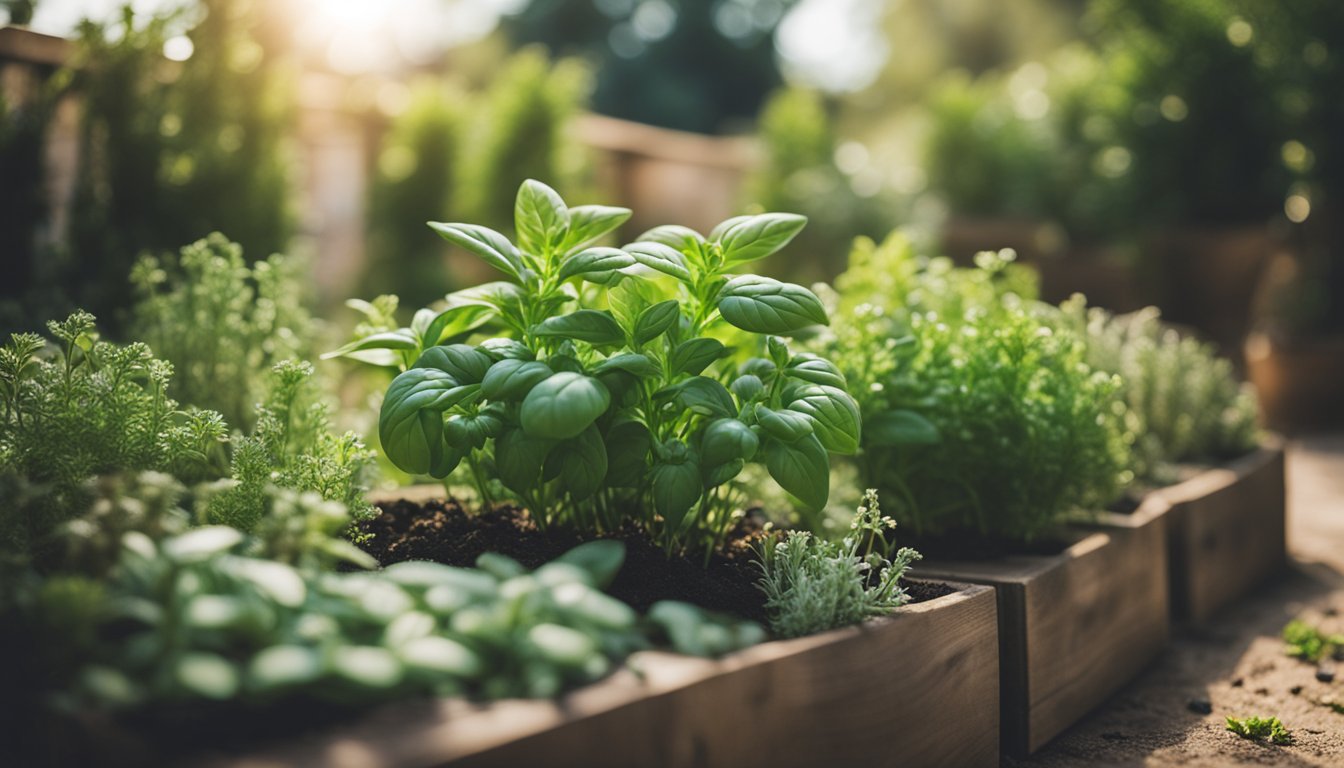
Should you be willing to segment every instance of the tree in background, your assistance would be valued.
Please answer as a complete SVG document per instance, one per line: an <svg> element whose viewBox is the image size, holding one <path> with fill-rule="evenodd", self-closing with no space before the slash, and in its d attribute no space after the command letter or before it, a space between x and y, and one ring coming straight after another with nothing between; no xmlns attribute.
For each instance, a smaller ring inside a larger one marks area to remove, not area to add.
<svg viewBox="0 0 1344 768"><path fill-rule="evenodd" d="M794 0L601 0L579 3L562 0L532 0L521 12L505 20L505 32L517 43L543 42L555 55L581 55L594 63L597 78L592 107L603 114L676 129L714 133L735 121L748 122L756 115L768 93L782 83L774 51L774 30Z"/></svg>
<svg viewBox="0 0 1344 768"><path fill-rule="evenodd" d="M882 199L877 189L867 198L856 193L851 177L838 167L835 160L838 143L832 117L822 96L815 91L799 88L784 88L770 96L759 119L758 132L764 156L756 170L745 181L745 203L750 211L787 211L805 214L810 222L782 252L772 257L767 272L790 274L794 279L813 280L829 279L842 270L852 239L859 235L875 236L894 227L900 215L893 203Z"/></svg>
<svg viewBox="0 0 1344 768"><path fill-rule="evenodd" d="M574 190L582 184L586 160L567 127L588 100L590 77L589 70L573 58L552 62L540 47L523 48L510 59L488 89L478 119L466 134L469 150L465 155L458 184L460 205L455 220L477 222L504 232L512 232L514 199L518 187L528 178L545 179L570 198L582 198Z"/></svg>
<svg viewBox="0 0 1344 768"><path fill-rule="evenodd" d="M182 16L157 16L142 20L127 6L117 26L84 21L79 30L78 52L72 64L72 86L83 99L84 116L80 139L81 168L73 203L64 279L72 301L95 312L113 334L121 330L129 294L126 277L139 253L174 248L216 230L227 231L253 259L284 249L292 231L287 165L283 145L290 118L283 64L276 48L262 45L263 6L231 0L204 0L192 10L200 14L187 33L195 52L178 66L163 58L164 45Z"/></svg>
<svg viewBox="0 0 1344 768"><path fill-rule="evenodd" d="M424 306L452 289L446 261L447 243L427 228L425 222L453 219L459 194L453 183L463 156L460 145L465 113L469 111L468 97L438 80L429 78L414 85L409 105L392 123L384 137L370 194L367 267L362 285L366 294L396 293L407 306Z"/></svg>

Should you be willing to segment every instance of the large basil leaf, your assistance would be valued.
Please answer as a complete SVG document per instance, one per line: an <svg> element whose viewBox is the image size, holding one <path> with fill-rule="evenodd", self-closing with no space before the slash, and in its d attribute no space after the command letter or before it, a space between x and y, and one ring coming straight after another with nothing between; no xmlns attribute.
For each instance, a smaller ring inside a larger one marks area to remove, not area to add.
<svg viewBox="0 0 1344 768"><path fill-rule="evenodd" d="M567 236L570 224L569 210L557 192L546 184L529 178L520 186L515 203L515 230L520 244L524 250L532 254L541 255L559 248Z"/></svg>
<svg viewBox="0 0 1344 768"><path fill-rule="evenodd" d="M639 316L635 324L633 335L635 344L640 345L648 342L671 329L680 320L680 303L675 300L667 300L653 305L644 310Z"/></svg>
<svg viewBox="0 0 1344 768"><path fill-rule="evenodd" d="M619 281L608 289L608 304L613 314L620 322L623 327L633 328L640 315L645 309L663 299L658 287L654 282L635 275L621 275Z"/></svg>
<svg viewBox="0 0 1344 768"><path fill-rule="evenodd" d="M619 344L625 341L625 333L609 312L589 309L581 309L569 314L552 317L533 327L532 332L537 336L556 337L582 341L595 345L606 345Z"/></svg>
<svg viewBox="0 0 1344 768"><path fill-rule="evenodd" d="M678 344L673 350L669 358L669 366L673 374L683 373L694 376L702 373L709 365L728 354L729 350L720 342L711 338L693 338Z"/></svg>
<svg viewBox="0 0 1344 768"><path fill-rule="evenodd" d="M724 319L733 325L748 332L790 335L810 326L828 324L828 319L820 300L809 290L801 286L754 275L745 275L731 279L721 291L718 308Z"/></svg>
<svg viewBox="0 0 1344 768"><path fill-rule="evenodd" d="M551 377L554 373L551 368L544 363L533 360L505 359L493 364L482 380L482 392L488 399L495 400L514 401L522 399L539 383Z"/></svg>
<svg viewBox="0 0 1344 768"><path fill-rule="evenodd" d="M552 448L556 445L555 441L535 438L526 434L520 429L507 429L496 439L494 455L496 471L502 483L511 490L519 494L529 493L536 489L545 462Z"/></svg>
<svg viewBox="0 0 1344 768"><path fill-rule="evenodd" d="M443 411L479 395L479 386L462 386L448 373L434 368L410 369L396 377L386 393L379 417L379 436L385 455L403 471L421 474L429 473L442 457L443 441Z"/></svg>
<svg viewBox="0 0 1344 768"><path fill-rule="evenodd" d="M935 425L916 412L907 410L891 410L871 416L865 424L865 444L876 447L887 447L905 445L936 444L940 439L939 432Z"/></svg>
<svg viewBox="0 0 1344 768"><path fill-rule="evenodd" d="M602 361L593 367L593 373L598 375L613 371L623 371L641 378L653 378L662 374L658 364L645 355L636 353L622 353Z"/></svg>
<svg viewBox="0 0 1344 768"><path fill-rule="evenodd" d="M807 507L814 511L824 508L829 496L829 461L827 451L815 435L809 435L791 444L775 439L767 439L763 447L764 462L771 477L785 490L797 498Z"/></svg>
<svg viewBox="0 0 1344 768"><path fill-rule="evenodd" d="M415 362L412 368L435 368L448 373L461 384L480 384L493 362L489 355L473 346L462 344L453 345L437 346L425 350Z"/></svg>
<svg viewBox="0 0 1344 768"><path fill-rule="evenodd" d="M788 409L810 416L815 422L813 432L827 450L834 453L846 455L855 453L859 447L861 422L858 405L848 393L835 387L827 385L811 385L801 390L795 400L789 404Z"/></svg>
<svg viewBox="0 0 1344 768"><path fill-rule="evenodd" d="M560 267L558 278L563 281L576 276L583 276L587 278L597 275L607 274L637 263L631 255L619 249L606 247L594 247L582 251L566 259Z"/></svg>
<svg viewBox="0 0 1344 768"><path fill-rule="evenodd" d="M596 427L591 425L576 437L561 443L557 446L557 453L561 458L561 470L560 477L566 489L575 501L582 501L592 496L601 488L608 471L608 456L605 444Z"/></svg>
<svg viewBox="0 0 1344 768"><path fill-rule="evenodd" d="M700 498L703 487L698 464L691 457L678 463L662 462L655 464L651 474L651 489L656 513L663 517L669 527L674 531L680 528L689 510Z"/></svg>
<svg viewBox="0 0 1344 768"><path fill-rule="evenodd" d="M737 460L749 460L753 458L759 446L759 440L749 427L736 419L730 418L723 418L714 421L705 429L701 443L701 455L703 464L708 467L715 467Z"/></svg>
<svg viewBox="0 0 1344 768"><path fill-rule="evenodd" d="M530 360L535 359L535 353L517 340L504 338L492 338L482 341L478 348L497 361L507 359Z"/></svg>
<svg viewBox="0 0 1344 768"><path fill-rule="evenodd" d="M765 431L778 440L788 443L794 442L812 433L815 427L815 422L809 417L803 414L785 409L780 411L773 410L762 404L758 404L755 409L758 423Z"/></svg>
<svg viewBox="0 0 1344 768"><path fill-rule="evenodd" d="M790 361L785 369L785 374L789 377L814 384L834 386L843 389L847 389L847 382L842 372L830 361L808 353L801 353Z"/></svg>
<svg viewBox="0 0 1344 768"><path fill-rule="evenodd" d="M733 417L736 413L736 406L729 392L719 381L703 376L696 376L663 390L663 393L671 394L679 405L700 414L722 417Z"/></svg>
<svg viewBox="0 0 1344 768"><path fill-rule="evenodd" d="M461 223L430 222L429 226L443 238L475 254L497 269L517 279L521 279L524 266L521 256L513 244L500 233L483 226Z"/></svg>
<svg viewBox="0 0 1344 768"><path fill-rule="evenodd" d="M704 238L697 232L687 227L679 225L663 225L654 228L644 233L636 239L641 242L653 242L668 246L681 252L694 251L705 242Z"/></svg>
<svg viewBox="0 0 1344 768"><path fill-rule="evenodd" d="M419 341L415 334L406 328L393 331L379 332L350 342L321 356L322 360L351 355L358 352L377 349L394 350L414 350L419 348Z"/></svg>
<svg viewBox="0 0 1344 768"><path fill-rule="evenodd" d="M573 206L569 210L569 229L560 247L561 252L570 253L614 230L631 217L632 211L626 208L598 205Z"/></svg>
<svg viewBox="0 0 1344 768"><path fill-rule="evenodd" d="M803 228L807 222L806 216L788 213L767 213L742 218L726 228L716 239L722 246L726 267L759 259L771 255L786 246Z"/></svg>
<svg viewBox="0 0 1344 768"><path fill-rule="evenodd" d="M662 243L650 242L634 242L623 247L639 264L687 283L691 282L691 275L686 266L684 256L678 251Z"/></svg>
<svg viewBox="0 0 1344 768"><path fill-rule="evenodd" d="M520 412L521 425L530 437L565 439L577 436L600 416L610 404L610 394L605 386L597 379L571 372L559 372L533 387L524 400Z"/></svg>
<svg viewBox="0 0 1344 768"><path fill-rule="evenodd" d="M652 438L648 428L641 422L632 420L620 422L610 427L606 436L608 463L607 483L613 487L638 488L645 482L648 469L647 459L652 446Z"/></svg>

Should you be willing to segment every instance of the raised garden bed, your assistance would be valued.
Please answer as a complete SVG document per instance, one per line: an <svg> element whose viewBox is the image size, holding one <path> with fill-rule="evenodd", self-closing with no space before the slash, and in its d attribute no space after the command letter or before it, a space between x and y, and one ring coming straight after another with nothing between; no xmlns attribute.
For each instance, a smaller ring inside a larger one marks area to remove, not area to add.
<svg viewBox="0 0 1344 768"><path fill-rule="evenodd" d="M1018 757L1034 752L1132 679L1163 648L1169 634L1165 507L1156 500L1132 514L1104 513L1096 523L1069 529L1059 553L1009 555L979 560L930 559L920 564L920 576L984 584L995 587L999 611L1001 726L1003 751Z"/></svg>
<svg viewBox="0 0 1344 768"><path fill-rule="evenodd" d="M338 767L583 765L588 766L729 765L737 766L851 764L894 760L911 765L998 766L998 650L993 589L972 585L953 585L956 592L900 608L892 616L854 627L789 641L770 642L714 661L650 652L637 654L616 675L555 700L476 704L461 700L418 701L387 706L353 724L242 757L208 759L204 765L256 768L281 765Z"/></svg>
<svg viewBox="0 0 1344 768"><path fill-rule="evenodd" d="M1284 448L1281 439L1271 438L1256 451L1220 467L1208 469L1183 482L1152 492L1140 506L1140 512L1167 509L1169 561L1172 611L1175 617L1202 622L1284 566L1286 561Z"/></svg>

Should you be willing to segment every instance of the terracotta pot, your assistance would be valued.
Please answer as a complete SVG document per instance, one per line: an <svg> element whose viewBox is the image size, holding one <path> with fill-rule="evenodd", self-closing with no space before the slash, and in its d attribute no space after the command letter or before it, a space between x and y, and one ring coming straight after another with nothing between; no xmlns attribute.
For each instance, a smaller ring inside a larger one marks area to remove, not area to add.
<svg viewBox="0 0 1344 768"><path fill-rule="evenodd" d="M1256 389L1262 416L1266 425L1282 431L1297 432L1321 429L1344 424L1344 334L1311 339L1283 339L1264 332L1255 332L1247 338L1244 348L1249 378Z"/></svg>

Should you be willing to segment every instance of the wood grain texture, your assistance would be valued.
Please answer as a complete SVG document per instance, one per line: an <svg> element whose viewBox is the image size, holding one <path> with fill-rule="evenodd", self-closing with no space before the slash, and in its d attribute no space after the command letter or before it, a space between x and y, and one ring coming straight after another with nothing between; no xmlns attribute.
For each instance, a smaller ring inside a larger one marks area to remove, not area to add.
<svg viewBox="0 0 1344 768"><path fill-rule="evenodd" d="M1185 482L1153 492L1143 504L1168 504L1172 607L1176 617L1201 622L1258 584L1286 564L1286 499L1283 442L1275 437L1254 452L1224 466L1201 473Z"/></svg>
<svg viewBox="0 0 1344 768"><path fill-rule="evenodd" d="M998 766L998 651L994 592L985 586L961 585L957 593L897 610L892 617L811 637L767 643L714 662L651 652L636 655L626 670L555 701L510 701L476 705L460 700L410 702L384 708L351 726L241 759L207 761L206 765L257 768L280 766L329 766L333 768L377 768L441 766L806 766L821 765Z"/></svg>
<svg viewBox="0 0 1344 768"><path fill-rule="evenodd" d="M1018 756L1029 755L1102 702L1135 676L1163 648L1169 633L1165 509L1155 504L1134 515L1100 515L1095 523L1070 529L1071 546L1056 556L1012 556L981 562L921 562L921 575L992 585L996 590L999 608L1001 727L1004 752Z"/></svg>

